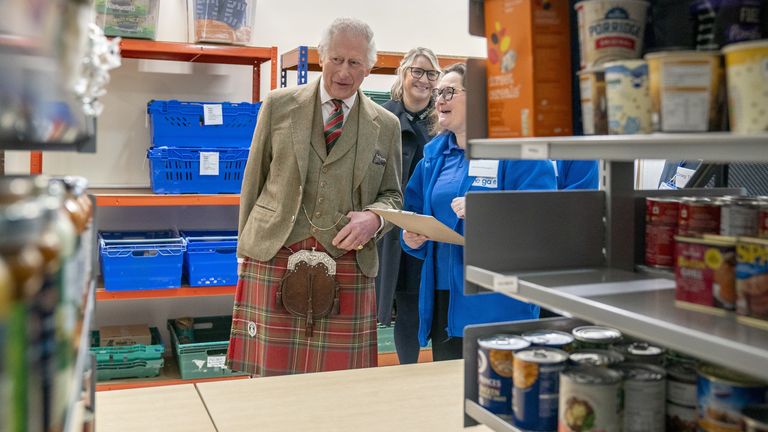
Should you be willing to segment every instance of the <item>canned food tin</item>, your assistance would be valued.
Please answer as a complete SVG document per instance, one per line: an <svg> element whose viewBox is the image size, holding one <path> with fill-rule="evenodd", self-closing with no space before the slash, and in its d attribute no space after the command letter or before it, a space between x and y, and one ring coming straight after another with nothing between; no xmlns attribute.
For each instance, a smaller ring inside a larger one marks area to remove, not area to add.
<svg viewBox="0 0 768 432"><path fill-rule="evenodd" d="M513 361L515 352L526 348L531 344L520 336L499 334L491 337L478 339L478 403L491 412L504 418L511 419L512 413L512 393Z"/></svg>
<svg viewBox="0 0 768 432"><path fill-rule="evenodd" d="M664 432L666 419L664 414L666 403L666 373L664 369L654 365L634 363L624 363L615 367L623 376L623 392L624 396L623 421L622 432Z"/></svg>
<svg viewBox="0 0 768 432"><path fill-rule="evenodd" d="M672 432L698 432L696 407L681 406L671 402L666 403L666 430Z"/></svg>
<svg viewBox="0 0 768 432"><path fill-rule="evenodd" d="M739 238L736 248L737 261L736 268L736 287L737 293L736 310L738 314L758 319L768 320L768 239Z"/></svg>
<svg viewBox="0 0 768 432"><path fill-rule="evenodd" d="M645 235L645 264L649 266L666 268L670 268L674 266L674 236L677 230L677 226L679 215L680 200L669 198L650 198L646 198Z"/></svg>
<svg viewBox="0 0 768 432"><path fill-rule="evenodd" d="M743 197L730 197L724 197L721 201L721 214L720 235L731 236L756 236L758 231L759 202L753 198Z"/></svg>
<svg viewBox="0 0 768 432"><path fill-rule="evenodd" d="M607 327L599 326L581 326L573 329L572 333L575 339L575 346L579 349L605 349L618 342L622 339L622 334L619 330Z"/></svg>
<svg viewBox="0 0 768 432"><path fill-rule="evenodd" d="M768 432L768 405L752 405L742 410L742 417L744 424L744 432Z"/></svg>
<svg viewBox="0 0 768 432"><path fill-rule="evenodd" d="M651 119L651 105L648 81L648 64L642 60L633 59L614 61L605 64L605 88L607 104L608 134L639 134L652 132Z"/></svg>
<svg viewBox="0 0 768 432"><path fill-rule="evenodd" d="M678 405L688 407L695 407L697 403L697 373L695 367L690 364L679 363L667 367L667 400Z"/></svg>
<svg viewBox="0 0 768 432"><path fill-rule="evenodd" d="M514 362L513 395L513 412L515 425L523 429L533 431L554 431L557 427L559 387L559 376L561 371L565 369L568 354L564 351L552 348L541 347L520 351L515 354Z"/></svg>
<svg viewBox="0 0 768 432"><path fill-rule="evenodd" d="M664 348L652 345L646 342L636 342L629 344L617 346L613 348L625 358L625 361L635 363L652 364L662 366L664 362L666 351Z"/></svg>
<svg viewBox="0 0 768 432"><path fill-rule="evenodd" d="M739 373L711 365L702 365L698 371L698 383L697 387L698 403L697 415L699 428L705 432L732 432L740 431L742 419L741 410L749 405L766 403L766 386L753 380L752 378Z"/></svg>
<svg viewBox="0 0 768 432"><path fill-rule="evenodd" d="M758 217L758 232L757 236L760 238L768 238L768 201L761 200L760 205Z"/></svg>
<svg viewBox="0 0 768 432"><path fill-rule="evenodd" d="M567 369L560 374L560 391L558 432L613 431L620 431L621 391L622 374L612 369L587 366L579 366Z"/></svg>
<svg viewBox="0 0 768 432"><path fill-rule="evenodd" d="M678 221L678 235L695 236L699 236L705 234L719 234L721 213L719 200L707 198L696 198L688 197L681 200Z"/></svg>
<svg viewBox="0 0 768 432"><path fill-rule="evenodd" d="M541 346L561 349L565 351L571 351L574 338L571 334L565 332L554 330L537 330L523 333L522 337L530 342L532 346Z"/></svg>
<svg viewBox="0 0 768 432"><path fill-rule="evenodd" d="M580 99L582 111L582 127L584 135L603 135L608 133L608 125L606 96L605 75L603 68L590 68L578 72L580 91Z"/></svg>
<svg viewBox="0 0 768 432"><path fill-rule="evenodd" d="M606 367L618 364L624 361L623 355L616 351L600 349L586 349L573 352L569 357L569 361L573 366L584 365Z"/></svg>
<svg viewBox="0 0 768 432"><path fill-rule="evenodd" d="M736 262L735 251L736 245L732 238L713 236L703 239L676 236L676 263L675 270L676 292L676 300L710 308L721 308L727 310L734 310L736 298L735 281L735 266Z"/></svg>
<svg viewBox="0 0 768 432"><path fill-rule="evenodd" d="M677 226L679 214L680 199L676 198L670 198L648 197L646 200L646 214L645 218L646 224L673 226Z"/></svg>

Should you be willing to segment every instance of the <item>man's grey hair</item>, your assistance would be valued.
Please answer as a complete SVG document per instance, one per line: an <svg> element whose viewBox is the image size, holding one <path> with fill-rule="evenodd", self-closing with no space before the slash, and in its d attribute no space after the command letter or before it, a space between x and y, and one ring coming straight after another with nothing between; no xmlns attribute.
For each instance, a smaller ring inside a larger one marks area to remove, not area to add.
<svg viewBox="0 0 768 432"><path fill-rule="evenodd" d="M324 31L318 47L318 52L321 62L326 59L327 50L334 36L340 33L359 37L365 40L368 45L367 60L368 64L366 65L370 70L376 62L377 58L377 52L373 32L369 25L362 21L354 18L337 18Z"/></svg>

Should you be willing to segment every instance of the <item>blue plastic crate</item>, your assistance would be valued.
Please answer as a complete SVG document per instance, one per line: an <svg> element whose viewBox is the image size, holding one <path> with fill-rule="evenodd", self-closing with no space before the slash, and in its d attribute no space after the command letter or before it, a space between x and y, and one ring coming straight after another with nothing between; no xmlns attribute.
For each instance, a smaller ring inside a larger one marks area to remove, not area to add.
<svg viewBox="0 0 768 432"><path fill-rule="evenodd" d="M237 259L236 255L237 241L237 231L184 231L180 234L185 241L186 249L184 256L184 272L190 286L229 286L237 284Z"/></svg>
<svg viewBox="0 0 768 432"><path fill-rule="evenodd" d="M101 270L106 291L118 291L179 288L181 284L183 257L185 247L184 240L174 231L126 231L122 232L100 232L99 237Z"/></svg>
<svg viewBox="0 0 768 432"><path fill-rule="evenodd" d="M194 147L221 148L249 148L251 143L261 102L254 103L204 102L185 102L174 100L165 101L161 100L153 100L148 103L147 109L150 119L151 144L156 147L180 147L187 148ZM204 125L204 108L205 104L222 105L223 125Z"/></svg>
<svg viewBox="0 0 768 432"><path fill-rule="evenodd" d="M163 194L203 193L211 194L226 193L240 193L243 174L249 153L249 149L226 149L216 148L212 149L202 148L198 149L182 148L155 147L148 150L147 156L150 161L150 179L151 187L154 193ZM201 172L201 153L218 153L218 175L208 175Z"/></svg>

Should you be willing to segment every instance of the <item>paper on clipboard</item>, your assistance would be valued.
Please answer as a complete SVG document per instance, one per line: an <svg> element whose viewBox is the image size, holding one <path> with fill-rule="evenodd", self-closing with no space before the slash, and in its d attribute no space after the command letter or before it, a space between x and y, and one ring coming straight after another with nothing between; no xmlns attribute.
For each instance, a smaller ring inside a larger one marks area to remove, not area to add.
<svg viewBox="0 0 768 432"><path fill-rule="evenodd" d="M435 241L460 245L464 246L464 237L453 230L433 217L428 215L424 215L400 210L387 209L369 208L369 210L379 215L388 221L407 231L424 235Z"/></svg>

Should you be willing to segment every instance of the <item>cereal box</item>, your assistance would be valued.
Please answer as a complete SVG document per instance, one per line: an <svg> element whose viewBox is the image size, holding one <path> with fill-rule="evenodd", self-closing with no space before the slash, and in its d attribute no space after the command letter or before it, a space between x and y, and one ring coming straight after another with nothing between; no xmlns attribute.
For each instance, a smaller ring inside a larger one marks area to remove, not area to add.
<svg viewBox="0 0 768 432"><path fill-rule="evenodd" d="M571 82L569 15L568 2L551 0L486 0L484 4L488 56L487 65L488 131L489 138L510 138L514 137L572 135Z"/></svg>

